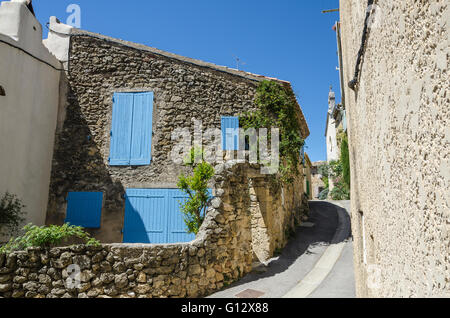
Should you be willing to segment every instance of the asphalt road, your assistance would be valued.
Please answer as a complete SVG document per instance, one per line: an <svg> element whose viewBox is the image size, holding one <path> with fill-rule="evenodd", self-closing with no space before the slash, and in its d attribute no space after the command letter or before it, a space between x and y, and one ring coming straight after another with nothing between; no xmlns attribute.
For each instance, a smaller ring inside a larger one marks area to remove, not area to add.
<svg viewBox="0 0 450 318"><path fill-rule="evenodd" d="M355 297L353 270L352 243L350 236L350 220L345 210L331 202L319 201L310 201L310 217L307 223L297 228L297 231L281 254L268 262L267 266L263 266L249 274L240 281L233 284L226 289L212 295L208 298L237 298L242 291L249 299L254 294L262 298L281 298L299 285L305 277L310 277L317 264L330 263L325 252L335 245L343 244L342 252L333 259L329 270L317 284L312 292L308 292L308 297L321 298L328 298ZM339 205L346 208L349 206L349 202L340 202Z"/></svg>

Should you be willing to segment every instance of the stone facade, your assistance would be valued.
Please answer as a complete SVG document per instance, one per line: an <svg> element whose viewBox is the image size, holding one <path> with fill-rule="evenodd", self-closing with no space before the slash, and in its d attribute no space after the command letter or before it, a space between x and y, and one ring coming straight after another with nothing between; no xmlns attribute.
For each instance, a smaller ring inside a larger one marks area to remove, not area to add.
<svg viewBox="0 0 450 318"><path fill-rule="evenodd" d="M238 116L241 112L255 110L254 99L258 83L266 78L186 58L144 46L74 29L71 34L68 68L68 81L69 91L65 119L58 129L53 165L47 224L61 224L65 217L66 205L65 198L70 191L101 191L105 194L101 229L91 231L94 236L105 243L121 243L124 214L124 194L126 188L176 188L179 172L191 172L188 168L173 163L169 155L174 145L170 135L177 128L187 128L193 130L192 118L202 122L203 128L220 128L221 116ZM154 98L152 151L152 161L149 166L129 167L113 167L108 164L113 92L132 92L153 90ZM297 115L305 139L309 134L309 130L299 107ZM291 90L289 83L278 81L284 85ZM58 46L47 43L49 47Z"/></svg>
<svg viewBox="0 0 450 318"><path fill-rule="evenodd" d="M450 138L449 77L448 73L449 53L449 32L450 10L448 1L441 0L419 1L395 1L381 0L376 2L377 10L369 21L372 25L367 41L358 83L354 91L346 87L346 105L349 121L349 136L351 167L352 225L355 242L355 266L358 297L450 297ZM344 82L348 83L353 77L358 52L360 48L367 0L340 0L340 6L343 40Z"/></svg>
<svg viewBox="0 0 450 318"><path fill-rule="evenodd" d="M308 200L312 200L313 198L312 185L312 163L308 155L308 154L305 153L305 161L303 167L304 186L305 188L304 193L305 193Z"/></svg>
<svg viewBox="0 0 450 318"><path fill-rule="evenodd" d="M268 245L280 247L287 241L287 235L303 217L302 200L295 200L294 193L284 189L270 186L270 179L265 175L261 175L259 167L233 161L216 167L216 174L214 179L216 198L212 201L203 224L194 242L168 245L108 244L97 247L89 247L82 245L49 249L39 248L31 248L26 251L13 253L8 256L0 255L0 297L29 298L99 298L118 297L122 298L155 297L201 297L212 293L237 280L251 270L254 257L252 251L259 252L252 247L255 241L252 206L259 201L253 198L263 191L264 198L276 198L280 196L275 193L285 193L281 208L277 209L281 228L267 231L275 234L269 237ZM77 264L81 272L79 278L81 284L74 286L67 285L76 276L70 276L68 272L70 264ZM278 227L277 223L273 222L271 227Z"/></svg>
<svg viewBox="0 0 450 318"><path fill-rule="evenodd" d="M307 195L299 195L305 191L303 179L297 177L293 184L281 186L274 181L272 176L261 177L250 179L249 183L251 204L252 244L254 256L254 261L261 262L266 262L273 256L275 252L281 250L287 243L291 235L295 229L307 216L309 211Z"/></svg>

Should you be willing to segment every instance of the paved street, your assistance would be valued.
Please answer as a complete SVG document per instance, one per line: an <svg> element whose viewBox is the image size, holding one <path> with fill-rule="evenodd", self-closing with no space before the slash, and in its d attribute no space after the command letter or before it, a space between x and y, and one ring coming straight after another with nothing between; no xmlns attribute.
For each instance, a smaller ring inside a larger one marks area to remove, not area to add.
<svg viewBox="0 0 450 318"><path fill-rule="evenodd" d="M302 226L297 229L296 233L287 246L279 256L269 261L266 267L259 268L228 288L209 297L212 298L235 298L242 297L279 298L283 297L296 298L312 297L317 298L338 298L355 297L352 251L352 241L350 237L350 219L345 209L339 207L349 208L349 202L338 202L310 201L310 219Z"/></svg>

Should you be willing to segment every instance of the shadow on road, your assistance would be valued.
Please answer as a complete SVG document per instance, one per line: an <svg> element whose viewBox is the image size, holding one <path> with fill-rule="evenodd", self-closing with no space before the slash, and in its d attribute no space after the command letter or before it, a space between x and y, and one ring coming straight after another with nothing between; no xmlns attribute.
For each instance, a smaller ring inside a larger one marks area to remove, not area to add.
<svg viewBox="0 0 450 318"><path fill-rule="evenodd" d="M337 231L341 226L338 215L337 209L343 209L329 202L323 201L310 201L310 215L307 223L313 223L314 227L305 227L301 225L297 228L295 233L280 255L270 260L266 267L261 270L261 267L249 274L239 281L230 285L227 289L233 288L259 280L271 277L286 271L295 262L303 255L314 254L314 248L320 246L327 246L331 244L336 244L348 240L352 232L347 229L342 231Z"/></svg>

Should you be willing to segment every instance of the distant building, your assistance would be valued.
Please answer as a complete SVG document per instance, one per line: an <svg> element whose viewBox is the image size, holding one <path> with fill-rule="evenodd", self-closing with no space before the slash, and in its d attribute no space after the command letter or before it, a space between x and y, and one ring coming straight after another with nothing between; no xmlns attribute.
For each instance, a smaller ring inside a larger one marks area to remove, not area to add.
<svg viewBox="0 0 450 318"><path fill-rule="evenodd" d="M326 127L326 133L325 131L327 150L327 162L336 161L340 159L340 148L339 135L347 130L346 115L345 110L342 104L336 104L335 94L331 87L328 98L328 107ZM330 177L329 189L330 191L334 188L333 182Z"/></svg>
<svg viewBox="0 0 450 318"><path fill-rule="evenodd" d="M325 184L322 179L323 177L319 170L319 167L326 164L328 162L324 161L318 161L312 163L311 172L311 179L312 195L312 199L317 200L319 199L319 196L322 191L326 189Z"/></svg>

